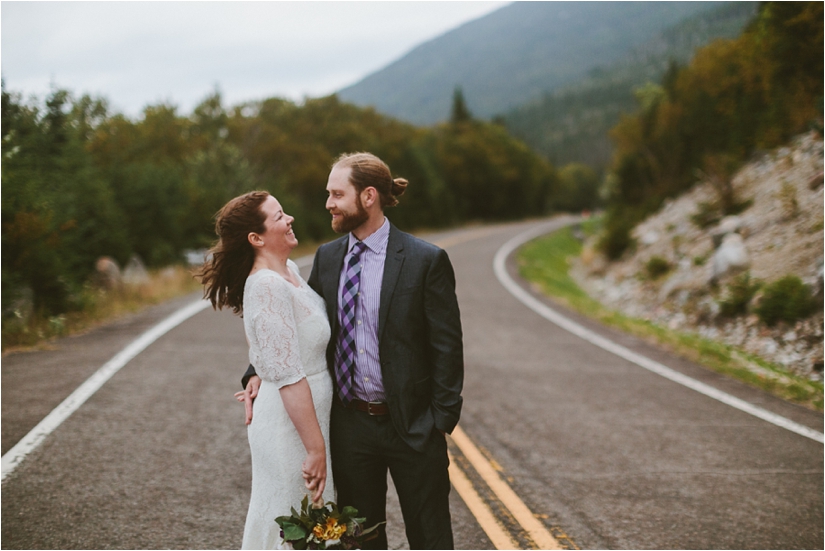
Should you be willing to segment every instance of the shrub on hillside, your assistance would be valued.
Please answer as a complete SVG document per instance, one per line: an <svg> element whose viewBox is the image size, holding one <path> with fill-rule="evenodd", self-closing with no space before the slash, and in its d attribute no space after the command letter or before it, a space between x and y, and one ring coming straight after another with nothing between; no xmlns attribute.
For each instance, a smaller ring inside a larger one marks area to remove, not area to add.
<svg viewBox="0 0 825 551"><path fill-rule="evenodd" d="M745 272L734 278L728 285L724 298L718 301L720 308L720 315L727 317L733 317L747 313L749 305L756 293L761 287L761 282L751 277L749 272Z"/></svg>
<svg viewBox="0 0 825 551"><path fill-rule="evenodd" d="M798 277L793 275L788 275L766 286L761 299L755 310L761 321L771 327L781 320L791 323L806 317L814 312L816 305L811 288Z"/></svg>
<svg viewBox="0 0 825 551"><path fill-rule="evenodd" d="M635 246L635 241L631 233L636 224L639 222L634 215L630 214L628 209L618 209L608 213L604 220L604 228L600 237L597 243L597 248L611 260L618 260L626 250L632 250Z"/></svg>
<svg viewBox="0 0 825 551"><path fill-rule="evenodd" d="M657 279L667 273L671 268L671 264L665 259L657 255L653 255L645 264L645 272L650 279Z"/></svg>
<svg viewBox="0 0 825 551"><path fill-rule="evenodd" d="M697 205L697 211L691 214L690 217L691 222L699 229L705 229L718 223L721 219L722 215L714 203L708 202L699 202Z"/></svg>

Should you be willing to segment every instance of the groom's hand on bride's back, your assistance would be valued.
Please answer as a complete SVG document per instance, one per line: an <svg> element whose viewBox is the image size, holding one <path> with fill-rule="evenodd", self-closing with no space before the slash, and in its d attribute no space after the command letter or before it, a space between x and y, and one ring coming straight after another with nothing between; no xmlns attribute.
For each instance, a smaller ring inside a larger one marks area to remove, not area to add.
<svg viewBox="0 0 825 551"><path fill-rule="evenodd" d="M237 400L244 403L245 411L245 424L248 425L251 423L253 414L253 400L257 397L259 388L262 380L256 375L249 377L249 378L244 391L238 392L234 395Z"/></svg>

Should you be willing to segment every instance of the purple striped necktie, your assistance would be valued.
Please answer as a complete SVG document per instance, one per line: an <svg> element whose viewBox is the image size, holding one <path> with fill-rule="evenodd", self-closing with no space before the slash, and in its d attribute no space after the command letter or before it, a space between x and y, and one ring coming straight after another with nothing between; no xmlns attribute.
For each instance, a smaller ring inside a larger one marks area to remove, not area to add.
<svg viewBox="0 0 825 551"><path fill-rule="evenodd" d="M361 255L367 246L359 240L353 247L349 261L347 262L345 280L342 292L340 310L340 319L341 325L338 335L336 350L335 373L339 396L344 404L348 404L354 397L353 382L355 367L356 350L355 335L355 318L359 295L361 267Z"/></svg>

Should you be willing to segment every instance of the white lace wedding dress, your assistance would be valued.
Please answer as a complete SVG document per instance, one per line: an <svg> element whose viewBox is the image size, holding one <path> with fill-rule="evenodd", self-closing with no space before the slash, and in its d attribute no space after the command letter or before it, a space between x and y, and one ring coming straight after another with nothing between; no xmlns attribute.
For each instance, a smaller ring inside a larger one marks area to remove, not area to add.
<svg viewBox="0 0 825 551"><path fill-rule="evenodd" d="M333 500L334 494L329 451L329 421L333 392L331 377L327 369L325 356L330 330L324 302L300 276L295 262L289 261L288 266L298 277L301 287L296 287L274 271L261 270L249 276L245 285L243 315L245 330L250 347L249 360L263 381L254 404L253 419L247 430L252 459L252 492L243 537L242 549L279 549L284 547L276 517L290 514L290 507L300 508L300 502L307 493L302 476L302 465L306 452L299 435L285 409L278 389L306 378L310 386L318 420L327 448L327 478L323 501Z"/></svg>

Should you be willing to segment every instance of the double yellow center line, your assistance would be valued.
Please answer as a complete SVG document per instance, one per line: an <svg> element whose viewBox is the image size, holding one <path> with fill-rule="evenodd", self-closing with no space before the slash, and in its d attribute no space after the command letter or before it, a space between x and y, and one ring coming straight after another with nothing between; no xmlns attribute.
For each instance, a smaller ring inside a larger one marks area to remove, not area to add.
<svg viewBox="0 0 825 551"><path fill-rule="evenodd" d="M536 548L552 550L564 549L545 527L503 479L491 461L486 458L460 427L456 427L450 437L452 441L495 497L521 527ZM519 545L478 492L451 453L449 472L451 483L494 545L496 549L520 549ZM445 248L485 236L496 231L495 228L483 227L444 238L434 243L438 246Z"/></svg>
<svg viewBox="0 0 825 551"><path fill-rule="evenodd" d="M495 467L480 451L460 427L456 427L451 435L452 441L491 491L523 529L538 549L558 550L564 549L503 479ZM449 471L451 483L494 545L496 549L519 549L520 547L475 489L467 476L461 469L451 454Z"/></svg>

